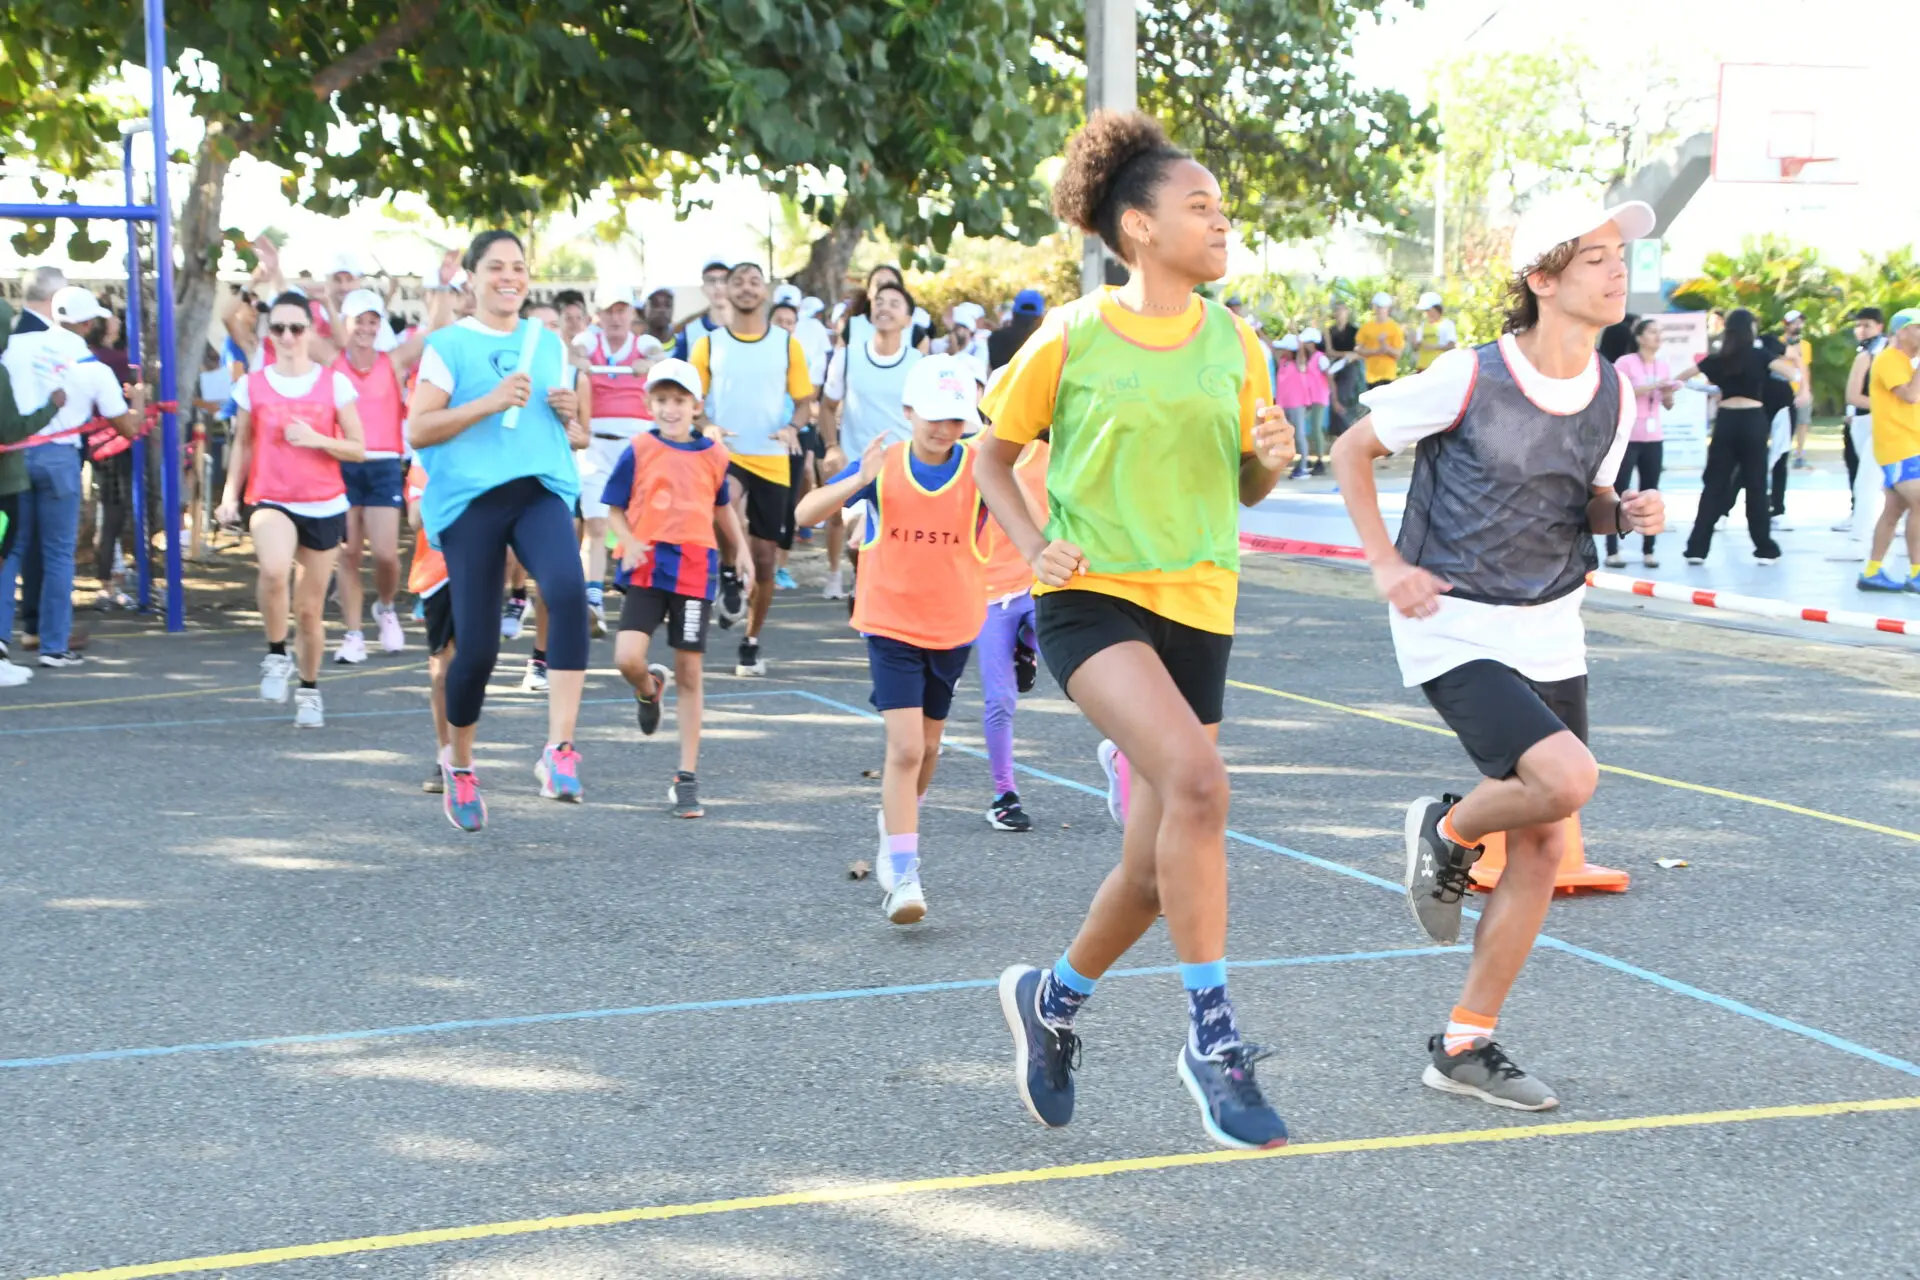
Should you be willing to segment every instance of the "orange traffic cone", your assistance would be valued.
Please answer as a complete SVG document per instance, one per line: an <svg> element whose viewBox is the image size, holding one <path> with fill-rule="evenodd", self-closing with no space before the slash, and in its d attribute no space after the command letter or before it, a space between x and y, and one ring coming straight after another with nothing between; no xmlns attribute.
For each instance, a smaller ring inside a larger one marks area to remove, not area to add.
<svg viewBox="0 0 1920 1280"><path fill-rule="evenodd" d="M1579 816L1568 817L1563 860L1555 881L1556 892L1572 893L1584 889L1624 892L1629 886L1629 876L1626 872L1593 865L1585 861ZM1484 892L1491 891L1498 882L1507 864L1505 833L1497 831L1484 839L1485 851L1472 867L1471 878L1475 888Z"/></svg>

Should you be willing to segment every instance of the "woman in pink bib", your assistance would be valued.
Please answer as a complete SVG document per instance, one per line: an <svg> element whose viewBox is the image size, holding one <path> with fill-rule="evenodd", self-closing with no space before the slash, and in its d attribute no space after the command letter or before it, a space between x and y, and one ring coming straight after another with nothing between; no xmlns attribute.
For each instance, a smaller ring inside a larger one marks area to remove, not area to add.
<svg viewBox="0 0 1920 1280"><path fill-rule="evenodd" d="M306 297L289 291L275 300L268 319L276 353L273 363L235 386L232 452L223 500L216 514L222 525L237 526L243 499L252 508L248 524L258 562L258 599L269 650L261 665L261 699L284 704L296 666L286 647L290 593L297 618L298 691L294 694L298 727L320 727L325 723L317 676L324 645L323 610L327 588L345 533L348 498L340 463L363 461L365 451L355 389L348 378L313 361L308 353L312 316Z"/></svg>

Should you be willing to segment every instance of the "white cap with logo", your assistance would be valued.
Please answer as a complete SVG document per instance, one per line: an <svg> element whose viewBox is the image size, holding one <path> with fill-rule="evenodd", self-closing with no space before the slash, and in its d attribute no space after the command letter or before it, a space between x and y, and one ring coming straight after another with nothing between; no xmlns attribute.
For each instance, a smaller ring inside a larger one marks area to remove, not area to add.
<svg viewBox="0 0 1920 1280"><path fill-rule="evenodd" d="M347 294L341 305L341 316L343 320L351 320L362 314L369 312L385 315L386 309L383 301L379 294L370 289L355 289Z"/></svg>
<svg viewBox="0 0 1920 1280"><path fill-rule="evenodd" d="M109 317L111 313L100 304L91 292L78 286L70 285L57 291L50 301L55 320L62 324L79 324Z"/></svg>
<svg viewBox="0 0 1920 1280"><path fill-rule="evenodd" d="M1521 216L1513 234L1510 258L1511 268L1516 275L1524 274L1561 244L1578 239L1612 222L1627 242L1649 237L1658 221L1652 206L1637 200L1610 207L1600 200L1579 191L1557 193L1535 202Z"/></svg>
<svg viewBox="0 0 1920 1280"><path fill-rule="evenodd" d="M924 358L915 363L907 375L903 392L903 405L922 418L931 421L959 420L971 426L979 425L978 404L979 386L970 367L955 357L938 355Z"/></svg>

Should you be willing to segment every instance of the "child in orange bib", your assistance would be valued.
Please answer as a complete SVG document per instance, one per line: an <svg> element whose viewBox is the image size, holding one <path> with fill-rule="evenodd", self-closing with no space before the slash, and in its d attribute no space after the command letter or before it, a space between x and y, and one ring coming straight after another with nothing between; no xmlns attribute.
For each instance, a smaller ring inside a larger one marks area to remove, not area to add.
<svg viewBox="0 0 1920 1280"><path fill-rule="evenodd" d="M986 615L986 553L981 539L984 511L972 473L972 451L959 437L978 423L975 382L966 367L950 357L931 357L916 363L902 391L912 431L911 442L874 442L860 460L802 499L796 519L807 527L856 500L869 503L852 626L866 637L873 688L871 700L885 722L887 743L876 876L886 894L885 909L890 922L909 925L925 917L926 903L919 876L918 807L931 781L954 692Z"/></svg>

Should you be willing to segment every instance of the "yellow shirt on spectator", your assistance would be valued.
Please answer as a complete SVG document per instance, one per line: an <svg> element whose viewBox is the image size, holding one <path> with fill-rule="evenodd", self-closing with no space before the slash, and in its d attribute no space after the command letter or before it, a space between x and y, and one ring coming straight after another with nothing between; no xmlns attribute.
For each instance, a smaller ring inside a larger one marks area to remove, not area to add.
<svg viewBox="0 0 1920 1280"><path fill-rule="evenodd" d="M1405 350L1406 338L1404 330L1398 322L1390 318L1383 322L1377 319L1369 319L1360 328L1356 339L1357 347L1362 349L1383 344ZM1364 359L1365 378L1369 384L1392 380L1397 374L1399 357L1394 355L1366 355Z"/></svg>
<svg viewBox="0 0 1920 1280"><path fill-rule="evenodd" d="M1876 464L1884 466L1920 455L1920 403L1909 403L1895 394L1895 389L1906 385L1914 376L1914 363L1897 346L1890 343L1874 359L1869 376L1869 392L1872 420L1872 441Z"/></svg>

